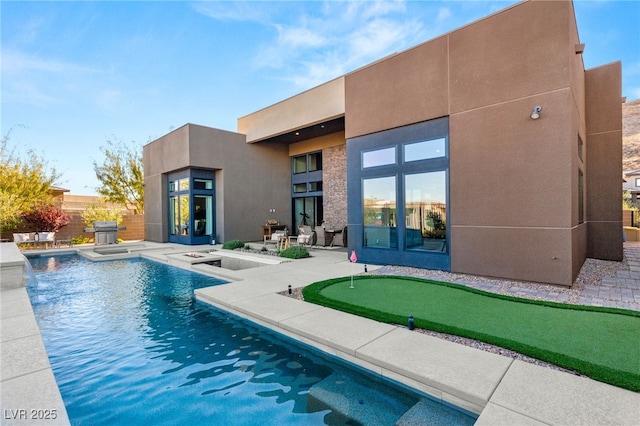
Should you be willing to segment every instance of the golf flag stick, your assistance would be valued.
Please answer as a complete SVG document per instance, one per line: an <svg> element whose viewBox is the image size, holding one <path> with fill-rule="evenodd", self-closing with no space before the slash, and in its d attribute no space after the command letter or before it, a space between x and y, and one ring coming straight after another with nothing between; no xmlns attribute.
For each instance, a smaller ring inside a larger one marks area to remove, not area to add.
<svg viewBox="0 0 640 426"><path fill-rule="evenodd" d="M357 262L357 257L355 251L352 251L350 258L351 264L352 262L351 271L351 284L350 288L354 288L353 281L353 264Z"/></svg>

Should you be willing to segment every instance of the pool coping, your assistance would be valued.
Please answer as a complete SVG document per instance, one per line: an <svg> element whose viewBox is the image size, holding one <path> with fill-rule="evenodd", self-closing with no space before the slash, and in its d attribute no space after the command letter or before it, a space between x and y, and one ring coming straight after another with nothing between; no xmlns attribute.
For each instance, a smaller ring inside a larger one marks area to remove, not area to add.
<svg viewBox="0 0 640 426"><path fill-rule="evenodd" d="M431 396L479 415L476 425L551 424L622 424L635 425L640 417L640 394L593 380L446 341L401 327L382 323L280 295L290 285L295 289L323 279L346 276L354 273L354 265L347 260L347 253L327 253L314 251L315 259L310 261L301 260L275 268L277 272L269 275L246 272L242 282L195 290L198 299L252 321L376 373L414 388ZM363 265L355 265L358 273ZM377 267L369 265L369 271Z"/></svg>
<svg viewBox="0 0 640 426"><path fill-rule="evenodd" d="M479 414L476 425L549 424L636 424L640 416L640 394L592 380L445 341L400 327L381 323L287 297L279 294L289 287L298 288L320 280L357 273L362 266L350 264L345 251L312 250L313 257L261 268L233 271L230 283L197 290L195 295L198 299L367 369L375 373L412 387L433 397ZM20 374L2 378L2 398L0 402L3 424L41 424L41 420L7 418L21 410L57 410L57 418L45 424L70 424L41 339L26 290L20 288L0 291L2 330L2 370L17 368ZM182 250L166 243L135 250L128 257L144 257L167 262L165 254ZM34 360L26 360L18 354L32 353ZM198 247L181 246L186 253ZM5 252L3 242L0 247L3 261ZM61 249L59 253L79 252Z"/></svg>

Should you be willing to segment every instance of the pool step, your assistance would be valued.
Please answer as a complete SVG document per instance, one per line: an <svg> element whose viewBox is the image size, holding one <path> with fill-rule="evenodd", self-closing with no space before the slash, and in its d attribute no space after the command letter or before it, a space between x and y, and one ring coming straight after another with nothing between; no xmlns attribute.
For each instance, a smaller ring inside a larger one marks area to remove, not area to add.
<svg viewBox="0 0 640 426"><path fill-rule="evenodd" d="M463 424L473 425L476 419L468 415L462 413L439 402L427 398L423 398L405 413L396 423L397 426L432 425L465 425Z"/></svg>
<svg viewBox="0 0 640 426"><path fill-rule="evenodd" d="M348 380L338 374L333 373L310 389L307 399L307 408L310 412L323 410L329 408L333 410L331 423L344 424L349 420L365 425L394 425L415 402L415 398L409 398L403 403L393 400L376 389L375 385L368 386Z"/></svg>

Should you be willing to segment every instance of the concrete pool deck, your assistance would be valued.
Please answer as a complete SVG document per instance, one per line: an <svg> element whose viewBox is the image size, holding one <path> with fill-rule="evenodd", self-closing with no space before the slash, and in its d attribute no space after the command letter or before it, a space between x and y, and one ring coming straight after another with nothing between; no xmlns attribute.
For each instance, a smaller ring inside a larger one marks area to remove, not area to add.
<svg viewBox="0 0 640 426"><path fill-rule="evenodd" d="M377 373L420 390L436 398L479 414L477 425L607 424L638 425L640 418L640 394L632 392L586 378L531 364L449 342L392 325L377 322L280 295L289 285L298 288L320 280L362 272L363 265L348 263L345 250L311 249L312 258L226 273L225 278L235 280L228 284L197 290L196 295L199 299ZM0 292L2 386L0 405L1 424L70 424L53 375L25 288L13 288ZM167 254L206 249L195 246L177 248L171 245L153 245L146 242L148 250L134 250L136 255L167 262ZM58 417L54 420L33 419L31 410L55 410ZM215 266L195 265L191 269L207 272L215 271ZM11 258L2 246L2 263ZM47 255L57 253L48 249Z"/></svg>

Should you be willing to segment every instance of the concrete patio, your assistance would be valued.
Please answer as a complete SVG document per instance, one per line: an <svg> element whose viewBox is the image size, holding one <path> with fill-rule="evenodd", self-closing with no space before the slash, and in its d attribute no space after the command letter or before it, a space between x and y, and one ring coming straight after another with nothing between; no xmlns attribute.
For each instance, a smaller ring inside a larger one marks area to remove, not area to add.
<svg viewBox="0 0 640 426"><path fill-rule="evenodd" d="M449 342L392 325L385 324L329 309L277 294L291 287L298 288L320 280L362 272L363 265L349 263L345 250L311 249L312 258L235 271L224 271L229 284L197 290L197 298L372 371L415 388L435 398L479 414L477 425L550 424L606 424L637 425L640 418L640 394L621 389L586 378L523 362ZM64 405L53 376L25 288L8 288L0 293L1 302L2 424L69 424ZM168 262L167 256L182 252L202 250L206 248L144 243L146 249L138 247L128 254ZM56 419L44 421L30 417L31 410L56 410ZM16 255L6 243L1 245L2 263L15 260ZM184 263L191 268L207 274L221 269L211 265ZM7 282L2 274L3 288Z"/></svg>

